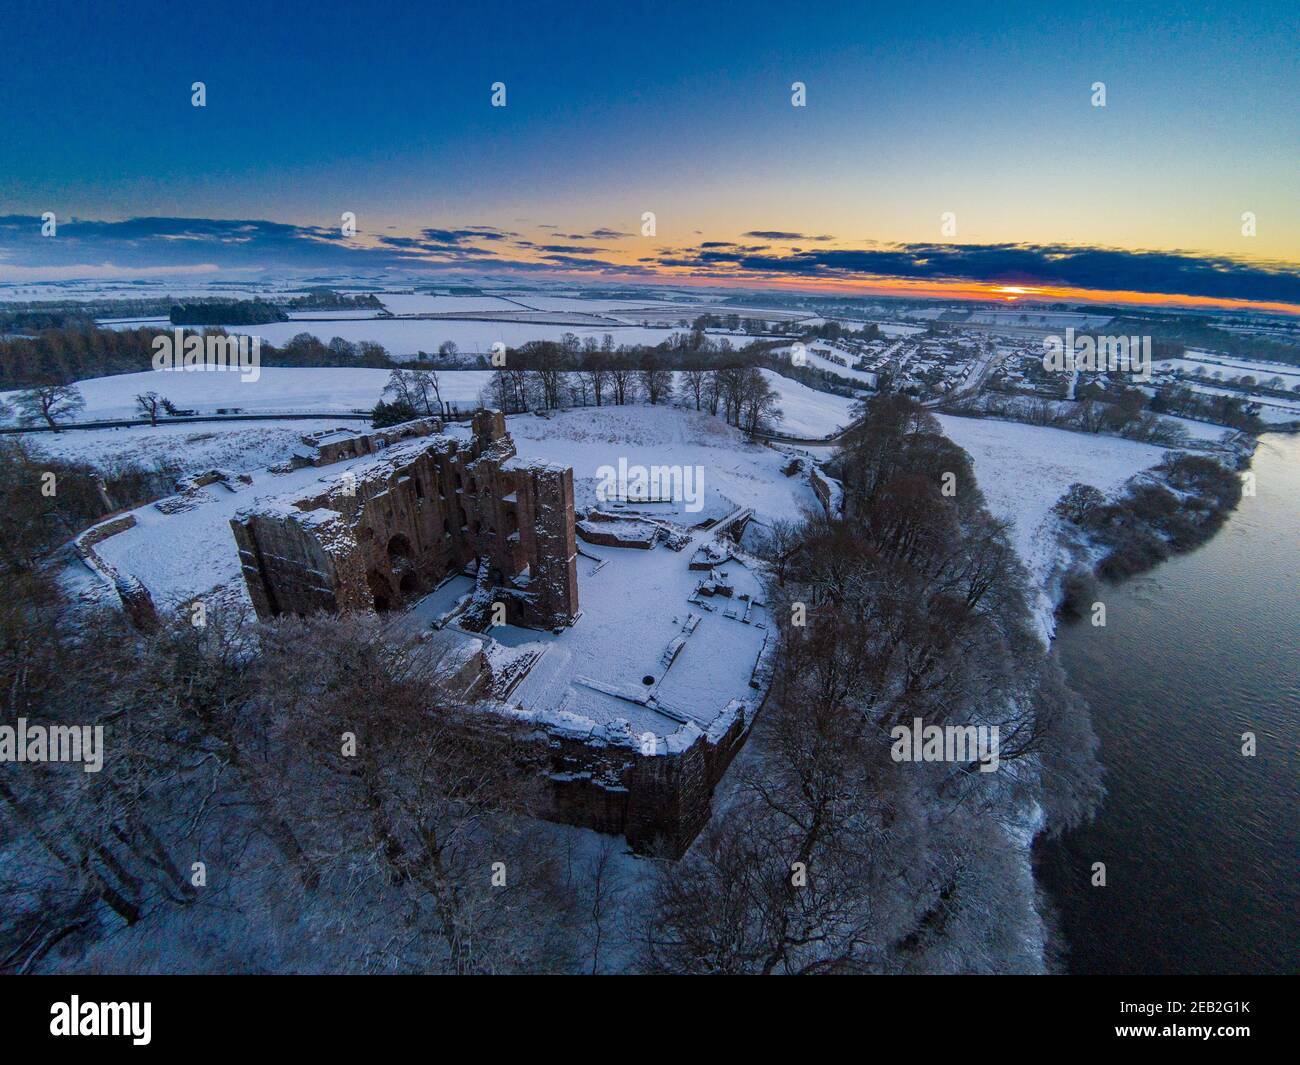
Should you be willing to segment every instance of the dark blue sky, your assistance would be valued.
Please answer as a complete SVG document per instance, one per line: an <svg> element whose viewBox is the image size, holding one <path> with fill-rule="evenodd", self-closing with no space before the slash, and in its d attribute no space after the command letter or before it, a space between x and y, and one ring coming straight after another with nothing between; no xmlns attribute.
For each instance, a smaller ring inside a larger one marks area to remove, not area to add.
<svg viewBox="0 0 1300 1065"><path fill-rule="evenodd" d="M18 4L7 0L5 60L0 70L0 215L119 220L145 216L262 220L330 230L344 211L356 212L362 243L438 229L492 226L520 237L509 258L536 262L549 233L633 233L636 239L572 240L572 256L644 269L695 252L704 240L743 242L748 231L829 235L839 250L940 240L940 216L953 212L960 243L1069 244L1300 262L1296 147L1300 142L1296 4L1131 3L895 6L856 4L430 4ZM69 248L0 242L0 269L69 263ZM193 238L193 262L219 262L221 248ZM656 241L639 237L643 211L657 214ZM808 107L790 107L791 82L807 83ZM190 106L193 81L207 83L208 107ZM490 107L490 85L506 83L508 107ZM1107 85L1107 108L1090 106L1090 85ZM1240 215L1257 215L1257 236L1242 238ZM117 266L149 264L106 245Z"/></svg>

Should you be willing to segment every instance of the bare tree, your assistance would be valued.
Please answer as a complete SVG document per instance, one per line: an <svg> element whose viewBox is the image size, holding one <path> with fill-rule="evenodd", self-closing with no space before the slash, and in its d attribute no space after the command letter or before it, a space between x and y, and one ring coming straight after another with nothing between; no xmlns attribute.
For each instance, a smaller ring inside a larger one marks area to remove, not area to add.
<svg viewBox="0 0 1300 1065"><path fill-rule="evenodd" d="M19 413L19 421L25 425L36 424L43 420L51 430L59 431L58 419L75 415L85 409L85 400L78 388L71 384L53 384L40 386L19 393L14 401Z"/></svg>
<svg viewBox="0 0 1300 1065"><path fill-rule="evenodd" d="M156 426L159 412L164 409L165 399L153 390L136 395L135 402L137 410L149 417L151 426Z"/></svg>
<svg viewBox="0 0 1300 1065"><path fill-rule="evenodd" d="M654 405L671 400L673 388L673 371L665 367L663 359L660 353L652 349L643 353L638 377L643 393L650 404Z"/></svg>

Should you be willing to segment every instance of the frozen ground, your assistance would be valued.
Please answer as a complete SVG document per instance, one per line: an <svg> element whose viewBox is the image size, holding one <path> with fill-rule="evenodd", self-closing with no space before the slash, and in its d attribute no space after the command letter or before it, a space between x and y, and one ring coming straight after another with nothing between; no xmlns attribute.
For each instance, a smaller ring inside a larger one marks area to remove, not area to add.
<svg viewBox="0 0 1300 1065"><path fill-rule="evenodd" d="M322 413L370 410L379 399L391 373L385 369L261 367L258 381L245 381L237 371L151 371L84 380L77 384L86 402L86 409L77 416L82 421L136 418L135 395L153 390L182 408L210 414L218 408L241 408L248 413ZM472 406L492 371L456 371L438 373L443 400Z"/></svg>
<svg viewBox="0 0 1300 1065"><path fill-rule="evenodd" d="M578 574L581 618L559 635L505 626L492 629L491 637L508 646L544 649L543 655L511 698L526 710L573 713L600 724L623 718L637 734L673 735L689 720L706 729L731 699L753 699L749 679L771 625L765 608L742 602L741 593L761 601L765 598L759 576L734 559L717 568L736 591L734 597L703 597L695 605L686 601L708 573L687 568L695 544L712 538L703 532L681 553L660 545L650 551L579 544ZM664 661L664 652L679 635L685 639L670 666Z"/></svg>
<svg viewBox="0 0 1300 1065"><path fill-rule="evenodd" d="M1196 375L1199 370L1209 384L1216 380L1235 381L1244 376L1253 376L1257 383L1267 384L1277 378L1281 378L1283 388L1290 389L1300 383L1300 370L1287 364L1245 361L1197 353L1188 354L1197 354L1197 358L1178 358L1156 361L1153 365L1155 369L1177 369L1188 375Z"/></svg>
<svg viewBox="0 0 1300 1065"><path fill-rule="evenodd" d="M575 503L580 510L596 504L597 472L603 466L617 467L621 458L629 465L700 467L703 479L703 511L688 514L682 506L654 512L693 524L707 517L719 517L737 507L751 507L763 521L798 517L801 506L816 506L816 499L804 479L782 475L783 457L771 449L749 442L719 418L691 410L638 405L581 409L560 413L546 419L528 415L509 416L506 423L523 458L564 463L574 467Z"/></svg>
<svg viewBox="0 0 1300 1065"><path fill-rule="evenodd" d="M77 384L87 406L77 417L78 421L136 419L135 395L155 391L181 408L210 415L220 408L238 408L248 413L330 414L370 410L379 399L391 373L383 369L262 367L257 381L245 381L237 371L151 371L84 380ZM791 435L824 436L851 420L851 399L818 391L764 369L767 380L778 393L783 416L776 428ZM465 407L473 406L494 370L439 371L437 375L443 400ZM14 392L0 394L0 399L13 398Z"/></svg>
<svg viewBox="0 0 1300 1065"><path fill-rule="evenodd" d="M763 374L779 396L779 403L783 414L777 427L779 431L795 436L820 437L829 435L852 420L853 399L819 391L768 370L762 370Z"/></svg>
<svg viewBox="0 0 1300 1065"><path fill-rule="evenodd" d="M560 340L565 333L574 333L580 340L592 336L599 342L609 333L615 345L658 345L680 330L676 327L652 328L615 322L598 326L462 319L371 319L334 318L324 321L291 320L250 326L225 326L232 335L244 334L261 337L266 343L281 346L298 334L307 333L327 343L336 336L355 343L370 341L381 344L394 359L413 358L421 351L433 354L444 341L453 341L462 352L489 354L497 341L513 348L534 340ZM160 319L115 322L114 327L135 328L145 324L168 330L170 324ZM512 311L523 312L525 308L514 306ZM745 338L737 337L734 343L742 343Z"/></svg>
<svg viewBox="0 0 1300 1065"><path fill-rule="evenodd" d="M1073 482L1090 484L1109 495L1135 474L1160 462L1165 449L1115 437L1085 434L1006 421L937 415L945 433L971 456L978 484L993 515L1012 522L1011 539L1039 592L1038 615L1042 624L1049 627L1053 609L1045 591L1061 550L1053 528L1055 520L1050 510Z"/></svg>
<svg viewBox="0 0 1300 1065"><path fill-rule="evenodd" d="M178 467L182 475L223 467L237 472L254 471L288 459L295 448L301 448L301 435L336 428L343 422L305 419L276 423L239 422L226 425L183 424L91 430L67 430L54 435L48 433L23 437L24 444L52 457L88 463L105 472L126 463L150 468L161 462ZM354 429L364 429L365 423L346 423Z"/></svg>
<svg viewBox="0 0 1300 1065"><path fill-rule="evenodd" d="M855 365L858 355L834 345L829 345L829 351L841 358L849 360L849 365L829 357L815 346L806 346L805 352L808 365L826 371L867 389L874 389L876 384L876 374L872 372L856 369ZM774 348L772 354L789 356L791 347Z"/></svg>

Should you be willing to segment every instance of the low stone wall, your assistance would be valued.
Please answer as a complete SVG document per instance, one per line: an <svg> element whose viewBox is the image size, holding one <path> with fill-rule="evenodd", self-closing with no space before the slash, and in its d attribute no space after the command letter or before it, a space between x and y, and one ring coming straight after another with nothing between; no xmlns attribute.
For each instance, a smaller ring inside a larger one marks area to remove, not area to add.
<svg viewBox="0 0 1300 1065"><path fill-rule="evenodd" d="M366 454L373 454L397 441L442 433L442 421L433 416L416 419L371 432L361 432L344 428L326 430L304 435L301 439L308 451L299 455L302 464L318 467L330 465Z"/></svg>
<svg viewBox="0 0 1300 1065"><path fill-rule="evenodd" d="M648 550L654 547L659 537L659 530L649 523L631 519L614 519L602 517L598 519L586 519L576 523L576 533L584 541L599 546Z"/></svg>
<svg viewBox="0 0 1300 1065"><path fill-rule="evenodd" d="M158 624L158 614L148 589L136 578L124 575L100 556L93 548L107 539L137 525L135 516L129 513L88 528L74 540L73 547L80 558L118 595L127 616L135 627L141 629L152 628Z"/></svg>
<svg viewBox="0 0 1300 1065"><path fill-rule="evenodd" d="M813 466L809 475L810 484L827 515L832 518L839 518L843 503L843 488L839 482L825 474L820 468Z"/></svg>

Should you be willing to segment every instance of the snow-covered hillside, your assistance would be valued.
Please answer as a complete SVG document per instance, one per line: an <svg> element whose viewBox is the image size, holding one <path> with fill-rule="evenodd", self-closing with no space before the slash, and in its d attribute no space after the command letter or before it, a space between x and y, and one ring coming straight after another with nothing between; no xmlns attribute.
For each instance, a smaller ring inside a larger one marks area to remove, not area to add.
<svg viewBox="0 0 1300 1065"><path fill-rule="evenodd" d="M152 390L182 408L210 414L218 408L241 408L250 413L327 413L370 409L378 401L391 373L382 369L261 367L257 381L244 381L238 371L151 371L85 380L77 383L87 405L77 420L136 418L134 396ZM491 371L457 371L438 374L443 400L471 406L491 375Z"/></svg>
<svg viewBox="0 0 1300 1065"><path fill-rule="evenodd" d="M92 430L67 430L56 434L46 433L22 438L26 446L57 459L90 464L106 474L127 463L149 469L161 464L183 476L219 468L249 473L288 460L294 451L302 448L302 435L345 425L337 420L298 419L281 422L234 422L227 424L180 424ZM365 429L365 422L347 422L347 428Z"/></svg>
<svg viewBox="0 0 1300 1065"><path fill-rule="evenodd" d="M798 518L801 506L817 506L816 499L804 479L781 474L786 457L769 448L749 442L720 418L690 410L639 405L575 410L548 417L512 416L506 420L521 457L573 465L576 504L580 509L595 503L596 471L603 465L617 466L621 457L630 465L700 466L703 473L705 507L701 515L716 516L735 507L752 507L760 519ZM686 513L684 519L701 520Z"/></svg>
<svg viewBox="0 0 1300 1065"><path fill-rule="evenodd" d="M780 431L791 435L809 437L825 437L852 420L851 409L854 401L850 398L819 391L768 370L762 370L763 374L779 396L779 403L783 414L777 427Z"/></svg>
<svg viewBox="0 0 1300 1065"><path fill-rule="evenodd" d="M1051 634L1054 608L1047 591L1062 550L1056 535L1052 508L1073 482L1085 483L1111 494L1132 476L1159 463L1165 451L1159 447L1118 438L996 420L937 415L944 432L971 456L977 481L993 514L1012 523L1012 542L1025 565L1038 592L1037 614L1045 635Z"/></svg>
<svg viewBox="0 0 1300 1065"><path fill-rule="evenodd" d="M370 410L380 398L391 372L385 369L262 367L257 381L245 381L237 371L150 371L84 380L76 384L86 402L86 409L77 416L78 421L136 419L135 396L152 390L181 408L212 415L220 408L238 408L250 413L328 414ZM815 390L766 370L762 371L777 392L784 415L776 428L791 435L824 436L851 420L851 400ZM442 399L465 408L473 407L494 371L487 370L439 371L437 375ZM12 399L14 392L0 394L0 399Z"/></svg>

